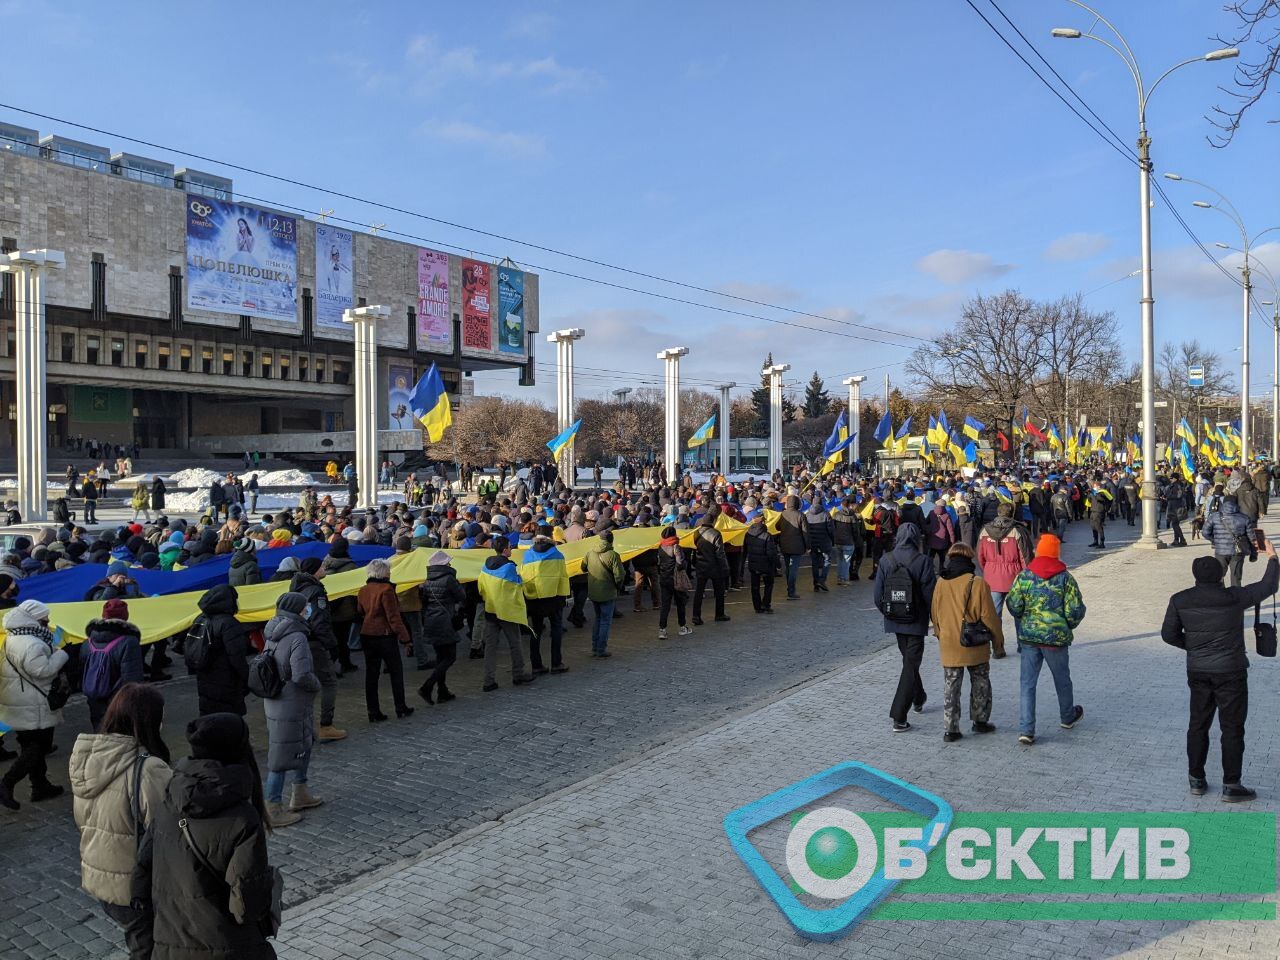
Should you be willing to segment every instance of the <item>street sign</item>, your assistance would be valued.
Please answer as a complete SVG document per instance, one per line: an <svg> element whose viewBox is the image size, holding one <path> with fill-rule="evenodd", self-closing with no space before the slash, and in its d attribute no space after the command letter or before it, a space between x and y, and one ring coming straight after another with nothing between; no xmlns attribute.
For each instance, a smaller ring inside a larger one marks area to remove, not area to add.
<svg viewBox="0 0 1280 960"><path fill-rule="evenodd" d="M1193 388L1204 388L1204 366L1198 364L1188 366L1188 385Z"/></svg>
<svg viewBox="0 0 1280 960"><path fill-rule="evenodd" d="M1158 400L1153 402L1153 406L1157 408L1165 408L1169 406L1168 401ZM1136 409L1140 409L1144 404L1138 402L1133 404Z"/></svg>

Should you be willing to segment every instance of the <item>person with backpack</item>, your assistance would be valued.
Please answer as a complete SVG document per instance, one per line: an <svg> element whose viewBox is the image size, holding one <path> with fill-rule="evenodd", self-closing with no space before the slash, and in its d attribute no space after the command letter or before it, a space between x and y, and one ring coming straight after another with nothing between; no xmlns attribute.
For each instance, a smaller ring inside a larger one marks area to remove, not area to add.
<svg viewBox="0 0 1280 960"><path fill-rule="evenodd" d="M754 518L746 531L743 542L747 566L750 577L750 589L753 608L757 614L773 615L771 603L775 577L782 572L782 556L775 538L769 533L762 515ZM861 525L861 521L855 514L853 526Z"/></svg>
<svg viewBox="0 0 1280 960"><path fill-rule="evenodd" d="M793 494L786 497L785 508L779 515L777 526L778 545L783 558L786 573L787 599L792 600L800 599L797 590L798 571L801 558L810 552L810 540L807 521L800 509L801 502L799 497Z"/></svg>
<svg viewBox="0 0 1280 960"><path fill-rule="evenodd" d="M874 588L874 604L883 615L885 632L895 634L902 659L902 668L890 711L893 732L906 732L912 728L906 716L910 707L921 713L927 698L919 672L924 650L924 639L928 632L933 594L937 576L934 564L920 549L920 531L914 524L906 523L897 528L893 549L882 557L876 569Z"/></svg>
<svg viewBox="0 0 1280 960"><path fill-rule="evenodd" d="M14 789L23 779L31 779L31 801L38 802L59 797L65 791L48 780L46 758L52 749L54 729L62 718L62 708L70 691L69 683L59 679L68 660L68 654L49 628L49 608L39 600L30 599L7 611L2 622L6 635L0 667L0 722L15 734L20 755L0 780L0 805L16 811L21 806L14 796Z"/></svg>
<svg viewBox="0 0 1280 960"><path fill-rule="evenodd" d="M91 620L86 627L86 639L81 655L81 688L87 700L92 728L98 730L105 716L113 696L125 683L141 683L144 677L140 630L128 620L129 614L127 603L120 598L104 602L101 618Z"/></svg>
<svg viewBox="0 0 1280 960"><path fill-rule="evenodd" d="M341 741L347 737L346 731L334 725L336 709L337 673L334 665L337 657L338 641L333 628L327 591L318 576L321 564L321 558L309 557L304 559L290 581L289 591L302 594L310 604L311 614L308 621L309 631L308 639L316 675L320 683L320 725L317 736L321 743Z"/></svg>
<svg viewBox="0 0 1280 960"><path fill-rule="evenodd" d="M975 568L975 553L967 544L955 543L948 549L931 602L931 615L944 673L944 742L953 742L962 738L959 727L961 689L965 671L969 672L971 729L978 734L990 733L996 729L990 721L992 698L989 670L989 658L1002 659L1005 655L1001 620L992 602L990 590Z"/></svg>
<svg viewBox="0 0 1280 960"><path fill-rule="evenodd" d="M250 662L249 689L263 699L268 735L268 773L265 786L267 808L272 828L296 824L301 818L301 811L319 806L323 802L309 793L308 770L315 737L314 699L320 687L310 652L308 622L312 612L303 594L289 592L278 598L275 615L264 629L264 650ZM293 791L288 807L284 805L283 792L287 773L293 773Z"/></svg>
<svg viewBox="0 0 1280 960"><path fill-rule="evenodd" d="M396 716L402 719L411 715L415 710L407 705L404 694L402 646L411 647L411 636L401 616L396 590L390 579L390 566L386 561L374 559L367 566L367 581L357 595L357 607L361 618L360 637L365 656L365 697L369 723L382 722L389 718L380 709L378 685L381 669L384 664L390 680Z"/></svg>
<svg viewBox="0 0 1280 960"><path fill-rule="evenodd" d="M424 637L434 650L436 659L433 673L419 689L419 694L428 704L445 703L457 697L448 690L446 681L448 668L456 661L456 647L460 639L459 632L465 622L462 611L466 599L465 592L458 580L449 555L442 550L437 550L428 558L427 577L417 589L421 600ZM562 666L559 673L568 669Z"/></svg>
<svg viewBox="0 0 1280 960"><path fill-rule="evenodd" d="M1036 714L1036 688L1042 665L1048 663L1058 698L1061 728L1072 729L1084 715L1084 708L1075 702L1069 662L1069 647L1073 639L1073 631L1083 620L1086 609L1077 583L1060 559L1061 542L1049 533L1040 537L1032 562L1016 576L1006 598L1006 605L1015 619L1021 664L1020 683L1020 743L1029 746L1035 744Z"/></svg>
<svg viewBox="0 0 1280 960"><path fill-rule="evenodd" d="M199 714L230 713L240 716L246 715L245 698L248 692L249 665L248 658L256 652L249 642L249 628L236 619L238 596L234 587L223 584L206 591L196 603L201 612L188 631L184 645L184 655L188 672L195 675Z"/></svg>
<svg viewBox="0 0 1280 960"><path fill-rule="evenodd" d="M686 555L680 545L675 525L668 525L662 529L657 554L657 577L660 594L659 626L658 639L667 640L667 625L672 604L676 607L679 637L693 634L692 628L686 625L686 605L692 586Z"/></svg>
<svg viewBox="0 0 1280 960"><path fill-rule="evenodd" d="M225 713L196 718L186 728L191 754L175 763L164 801L152 814L133 869L132 901L152 905L155 957L159 960L274 960L276 953L266 938L275 932L277 922L275 888L279 874L268 862L266 832L270 818L264 806L260 775L244 718Z"/></svg>
<svg viewBox="0 0 1280 960"><path fill-rule="evenodd" d="M1215 559L1202 555L1191 564L1195 585L1171 596L1160 632L1164 642L1185 651L1190 703L1187 743L1189 789L1192 796L1201 796L1208 790L1205 767L1209 746L1209 736L1216 713L1221 733L1222 801L1230 803L1253 801L1257 792L1242 785L1245 725L1248 709L1248 658L1246 654L1244 616L1251 606L1254 610L1280 587L1280 564L1273 544L1264 538L1262 548L1269 560L1261 580L1246 587L1227 587L1223 585L1224 570Z"/></svg>
<svg viewBox="0 0 1280 960"><path fill-rule="evenodd" d="M100 903L106 915L122 929L131 960L148 960L152 956L154 915L149 904L139 910L132 905L132 874L143 837L162 806L171 776L169 750L161 735L164 696L153 686L132 682L121 687L114 695L98 732L78 735L69 760L69 776L73 797L73 815L80 834L81 888Z"/></svg>

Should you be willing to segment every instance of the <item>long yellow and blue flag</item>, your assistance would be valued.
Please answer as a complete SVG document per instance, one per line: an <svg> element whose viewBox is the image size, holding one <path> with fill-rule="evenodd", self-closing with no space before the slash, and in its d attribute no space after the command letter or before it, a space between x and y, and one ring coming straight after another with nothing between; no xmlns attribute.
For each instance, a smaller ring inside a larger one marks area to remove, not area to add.
<svg viewBox="0 0 1280 960"><path fill-rule="evenodd" d="M581 424L581 417L575 422L546 444L548 448L554 456L559 456L560 452L573 440Z"/></svg>
<svg viewBox="0 0 1280 960"><path fill-rule="evenodd" d="M908 416L895 435L895 452L900 455L905 454L907 446L912 417Z"/></svg>
<svg viewBox="0 0 1280 960"><path fill-rule="evenodd" d="M847 410L842 409L833 427L832 433L825 442L822 452L824 459L830 457L833 453L849 435L848 426Z"/></svg>
<svg viewBox="0 0 1280 960"><path fill-rule="evenodd" d="M713 438L717 416L714 412L709 419L693 433L687 442L687 446L691 449L704 444Z"/></svg>
<svg viewBox="0 0 1280 960"><path fill-rule="evenodd" d="M841 461L845 450L849 447L852 438L847 436L843 440L834 447L827 455L824 463L818 475L822 476L832 472Z"/></svg>
<svg viewBox="0 0 1280 960"><path fill-rule="evenodd" d="M410 407L415 418L421 422L427 431L430 442L435 443L440 442L446 429L452 424L451 406L436 364L432 364L416 385L410 399Z"/></svg>
<svg viewBox="0 0 1280 960"><path fill-rule="evenodd" d="M887 410L882 417L873 434L873 438L878 442L883 443L890 441L886 446L887 448L891 446L893 432L890 414Z"/></svg>

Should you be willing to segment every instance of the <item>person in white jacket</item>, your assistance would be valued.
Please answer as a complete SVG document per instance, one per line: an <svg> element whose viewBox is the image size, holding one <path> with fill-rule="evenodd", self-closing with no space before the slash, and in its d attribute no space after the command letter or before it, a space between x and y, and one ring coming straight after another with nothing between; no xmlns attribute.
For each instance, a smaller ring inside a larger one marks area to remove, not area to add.
<svg viewBox="0 0 1280 960"><path fill-rule="evenodd" d="M59 796L65 791L47 778L46 758L53 745L54 728L61 720L61 711L50 708L48 696L57 676L69 660L67 652L59 648L49 627L49 607L36 600L26 600L6 613L3 622L6 637L0 667L0 720L15 732L20 755L0 781L0 804L12 810L21 808L14 796L14 788L25 778L31 781L31 801L38 802Z"/></svg>

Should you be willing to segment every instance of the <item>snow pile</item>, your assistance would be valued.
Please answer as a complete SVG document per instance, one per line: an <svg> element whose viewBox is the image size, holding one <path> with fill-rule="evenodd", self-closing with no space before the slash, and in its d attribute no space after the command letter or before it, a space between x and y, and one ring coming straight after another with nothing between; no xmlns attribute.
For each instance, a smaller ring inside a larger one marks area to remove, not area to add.
<svg viewBox="0 0 1280 960"><path fill-rule="evenodd" d="M251 471L240 475L245 482L256 472L260 487L270 487L283 486L298 487L315 484L312 474L295 468L265 472Z"/></svg>
<svg viewBox="0 0 1280 960"><path fill-rule="evenodd" d="M731 483L736 484L768 478L767 471L757 472L733 472L726 475L726 479ZM695 484L705 484L710 482L711 473L694 471L689 474L691 479Z"/></svg>
<svg viewBox="0 0 1280 960"><path fill-rule="evenodd" d="M166 488L196 488L207 490L213 482L224 482L225 476L207 468L199 467L193 467L173 473L166 480Z"/></svg>

